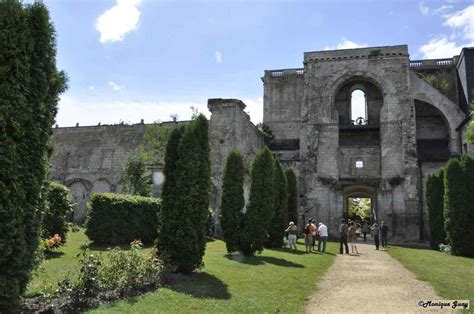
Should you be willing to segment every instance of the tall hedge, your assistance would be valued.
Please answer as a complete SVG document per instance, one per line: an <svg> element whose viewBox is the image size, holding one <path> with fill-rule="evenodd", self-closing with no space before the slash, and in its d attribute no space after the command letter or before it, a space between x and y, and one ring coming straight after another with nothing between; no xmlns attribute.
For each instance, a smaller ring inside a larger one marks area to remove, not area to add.
<svg viewBox="0 0 474 314"><path fill-rule="evenodd" d="M232 150L227 158L223 175L222 195L221 204L221 218L220 222L223 233L223 237L226 244L227 251L230 253L238 250L239 240L241 231L240 229L243 217L243 209L245 205L244 191L243 187L245 170L243 157L238 150Z"/></svg>
<svg viewBox="0 0 474 314"><path fill-rule="evenodd" d="M91 196L90 200L88 213L85 226L86 230L85 232L89 239L99 244L127 244L131 242L135 239L139 239L145 243L152 243L157 237L160 209L160 200L155 198L109 193L98 193Z"/></svg>
<svg viewBox="0 0 474 314"><path fill-rule="evenodd" d="M445 229L448 242L451 245L452 251L455 255L463 255L466 246L472 246L472 243L467 243L466 233L467 231L465 223L468 218L467 213L467 208L469 207L468 188L468 181L464 173L463 169L459 160L455 159L450 159L446 165L445 170L444 185L445 183L444 207Z"/></svg>
<svg viewBox="0 0 474 314"><path fill-rule="evenodd" d="M441 169L438 173L429 175L426 182L426 203L428 214L430 230L430 244L433 249L439 250L439 244L446 243L446 233L444 229L444 171Z"/></svg>
<svg viewBox="0 0 474 314"><path fill-rule="evenodd" d="M461 255L469 257L474 257L474 191L474 159L467 155L463 155L461 159L461 163L466 181L466 188L467 192L466 197L468 203L464 210L463 214L465 218L463 222L463 231L465 232L464 237L463 245L460 256Z"/></svg>
<svg viewBox="0 0 474 314"><path fill-rule="evenodd" d="M297 186L297 181L295 173L292 168L285 169L285 174L287 182L288 190L288 195L287 206L288 218L287 225L291 220L298 226L298 204L297 199L298 195Z"/></svg>
<svg viewBox="0 0 474 314"><path fill-rule="evenodd" d="M66 234L68 230L67 225L67 221L71 216L73 210L72 201L71 202L72 197L68 188L61 184L53 182L48 183L47 204L44 211L41 236L44 238L48 238L52 237L56 234L59 234L64 241L66 238Z"/></svg>
<svg viewBox="0 0 474 314"><path fill-rule="evenodd" d="M172 152L178 157L173 161L175 170L174 179L176 180L170 190L163 194L167 208L166 211L170 211L161 223L171 225L170 236L171 242L165 243L161 234L159 244L160 253L178 272L189 273L203 264L202 259L205 251L210 187L210 147L208 135L208 120L201 114L193 118L192 122L186 126L179 140L177 150ZM165 172L165 186L170 174ZM166 155L165 162L170 161Z"/></svg>
<svg viewBox="0 0 474 314"><path fill-rule="evenodd" d="M288 213L287 209L288 201L288 190L286 178L278 158L274 158L274 181L273 185L274 189L274 201L272 211L272 215L268 229L269 237L267 245L275 248L282 247L284 243L283 239L285 235L284 231L288 221Z"/></svg>
<svg viewBox="0 0 474 314"><path fill-rule="evenodd" d="M257 154L252 164L251 171L251 180L249 201L245 215L241 236L240 247L240 251L246 255L252 255L263 250L263 245L266 240L268 235L267 231L272 215L272 211L274 203L273 157L269 149L265 147Z"/></svg>
<svg viewBox="0 0 474 314"><path fill-rule="evenodd" d="M48 11L42 3L37 3L24 7L16 0L0 1L0 173L0 253L0 312L11 312L17 310L20 295L25 291L35 259L35 252L39 243L40 213L44 206L45 180L47 176L48 161L51 150L49 142L57 106L58 96L66 87L64 75L56 69L55 33L49 19Z"/></svg>
<svg viewBox="0 0 474 314"><path fill-rule="evenodd" d="M159 228L157 246L158 256L168 262L173 259L178 250L177 248L181 245L180 241L184 241L183 237L178 239L177 232L181 227L183 218L181 214L177 209L178 199L178 187L177 178L178 172L177 168L178 152L178 148L180 140L184 131L184 127L173 129L167 142L164 161L165 163L163 171L165 179L162 188L162 205Z"/></svg>

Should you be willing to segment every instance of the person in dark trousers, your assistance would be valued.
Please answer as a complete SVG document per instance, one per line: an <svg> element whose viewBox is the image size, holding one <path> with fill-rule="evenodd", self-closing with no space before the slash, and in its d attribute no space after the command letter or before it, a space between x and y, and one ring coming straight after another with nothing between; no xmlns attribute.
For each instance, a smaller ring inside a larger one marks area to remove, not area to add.
<svg viewBox="0 0 474 314"><path fill-rule="evenodd" d="M344 245L346 253L347 254L349 254L349 251L347 239L348 226L345 219L341 219L341 224L339 228L340 234L340 249L339 253L342 254L343 254L343 245Z"/></svg>
<svg viewBox="0 0 474 314"><path fill-rule="evenodd" d="M366 242L366 236L368 232L369 234L370 229L369 231L369 227L366 221L364 221L362 226L362 230L364 242Z"/></svg>
<svg viewBox="0 0 474 314"><path fill-rule="evenodd" d="M384 221L381 222L380 231L381 237L382 247L386 248L387 247L387 243L388 227L389 226L385 225Z"/></svg>
<svg viewBox="0 0 474 314"><path fill-rule="evenodd" d="M371 228L373 234L374 242L375 242L376 250L379 250L379 236L380 228L377 223L374 223L374 224Z"/></svg>

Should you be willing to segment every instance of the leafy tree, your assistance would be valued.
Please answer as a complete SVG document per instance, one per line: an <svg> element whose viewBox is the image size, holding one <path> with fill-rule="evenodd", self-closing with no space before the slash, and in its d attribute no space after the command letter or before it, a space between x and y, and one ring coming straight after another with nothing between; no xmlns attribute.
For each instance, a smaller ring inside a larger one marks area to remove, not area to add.
<svg viewBox="0 0 474 314"><path fill-rule="evenodd" d="M446 237L446 233L444 227L444 216L443 212L444 206L444 171L440 170L438 173L429 175L426 182L426 202L430 228L430 244L433 249L438 250L440 244L445 243Z"/></svg>
<svg viewBox="0 0 474 314"><path fill-rule="evenodd" d="M269 238L267 245L271 247L278 248L283 246L283 239L285 235L284 231L288 224L288 213L287 209L288 201L288 190L286 178L278 158L274 158L273 176L274 180L273 186L274 188L274 200L272 214L268 230Z"/></svg>
<svg viewBox="0 0 474 314"><path fill-rule="evenodd" d="M242 211L245 205L244 192L243 187L245 170L243 157L238 150L232 150L227 158L223 176L221 211L221 224L223 235L227 250L230 253L238 250L238 247L241 230L240 229L243 217Z"/></svg>
<svg viewBox="0 0 474 314"><path fill-rule="evenodd" d="M56 70L55 34L46 8L41 2L24 7L16 0L0 1L0 173L0 252L0 312L15 312L19 303L19 296L25 291L31 272L35 265L35 252L38 246L41 215L44 205L46 188L44 183L47 177L48 161L51 151L50 139L59 95L66 87L65 74Z"/></svg>
<svg viewBox="0 0 474 314"><path fill-rule="evenodd" d="M463 169L459 160L455 159L450 159L446 165L444 177L445 190L444 201L444 209L445 229L448 242L452 248L452 252L456 255L463 255L467 246L472 246L472 242L467 242L466 234L467 230L465 225L468 220L467 209L469 207L468 192L468 181L464 173Z"/></svg>
<svg viewBox="0 0 474 314"><path fill-rule="evenodd" d="M59 234L64 241L66 238L66 234L68 230L67 223L68 218L70 218L73 210L71 193L67 187L61 184L53 182L50 182L48 186L47 199L47 205L44 212L41 236L44 238L50 238L57 234Z"/></svg>
<svg viewBox="0 0 474 314"><path fill-rule="evenodd" d="M168 140L174 127L172 126L155 123L155 124L146 125L146 129L144 135L144 140L143 149L146 154L146 160L151 163L155 165L163 165L165 157L166 147Z"/></svg>
<svg viewBox="0 0 474 314"><path fill-rule="evenodd" d="M350 217L356 216L360 216L362 219L366 218L370 218L371 214L371 199L369 198L349 198L348 206L349 208L348 212Z"/></svg>
<svg viewBox="0 0 474 314"><path fill-rule="evenodd" d="M122 173L120 178L120 182L123 186L123 191L128 194L149 197L151 194L151 172L146 169L146 161L147 159L146 154L143 149L137 149L129 155L125 168Z"/></svg>
<svg viewBox="0 0 474 314"><path fill-rule="evenodd" d="M289 168L285 170L285 174L287 182L288 188L288 200L287 207L288 215L288 219L287 224L291 221L293 221L297 226L298 220L298 211L297 194L298 196L297 187L297 183L296 176L292 168Z"/></svg>
<svg viewBox="0 0 474 314"><path fill-rule="evenodd" d="M267 238L267 230L272 213L274 202L273 157L269 149L265 147L257 154L252 164L251 171L251 180L249 201L245 215L241 236L240 247L240 251L246 255L252 255L263 250L263 245Z"/></svg>

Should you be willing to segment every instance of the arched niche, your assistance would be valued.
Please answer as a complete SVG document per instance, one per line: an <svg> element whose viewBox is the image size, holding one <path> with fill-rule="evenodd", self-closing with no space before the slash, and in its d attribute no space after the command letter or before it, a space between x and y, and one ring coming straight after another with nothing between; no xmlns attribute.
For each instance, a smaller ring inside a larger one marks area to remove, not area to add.
<svg viewBox="0 0 474 314"><path fill-rule="evenodd" d="M441 111L434 106L426 102L416 99L415 100L416 131L417 151L418 159L422 161L444 161L448 159L450 155L450 130L448 121Z"/></svg>
<svg viewBox="0 0 474 314"><path fill-rule="evenodd" d="M383 104L383 94L379 86L367 78L361 77L352 77L341 83L334 96L334 107L338 113L339 133L339 147L367 147L380 146L380 134L379 130L380 124L380 115ZM357 92L363 99L359 99L362 103L358 105L354 98Z"/></svg>

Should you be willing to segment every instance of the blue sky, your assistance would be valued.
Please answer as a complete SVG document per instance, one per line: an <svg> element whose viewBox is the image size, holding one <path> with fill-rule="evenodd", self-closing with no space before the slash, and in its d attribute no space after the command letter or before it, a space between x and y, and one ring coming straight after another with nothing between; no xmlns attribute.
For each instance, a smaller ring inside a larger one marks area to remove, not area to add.
<svg viewBox="0 0 474 314"><path fill-rule="evenodd" d="M226 0L161 1L157 0L45 0L57 33L58 67L66 71L69 77L69 89L61 98L57 120L58 126L90 125L121 122L136 123L143 119L147 122L170 120L170 114L178 114L179 119L187 119L192 115L191 105L207 115L207 98L238 98L244 100L253 122L262 120L263 85L260 79L265 69L302 67L303 52L320 50L404 44L409 44L411 59L453 57L464 46L474 46L474 1L452 0L437 1L379 0L374 1L338 0L313 1L279 0L230 1Z"/></svg>

